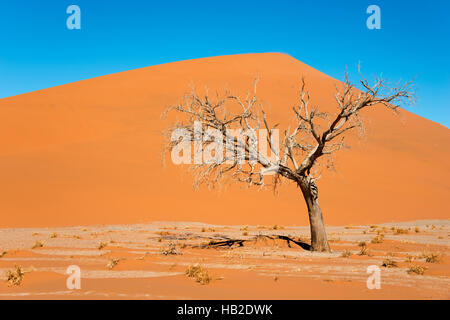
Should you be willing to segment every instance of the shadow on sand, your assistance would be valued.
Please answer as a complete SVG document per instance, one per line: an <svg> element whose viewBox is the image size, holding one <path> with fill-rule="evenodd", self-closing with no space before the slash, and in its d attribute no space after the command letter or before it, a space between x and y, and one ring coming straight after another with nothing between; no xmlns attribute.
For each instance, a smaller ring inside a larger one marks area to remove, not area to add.
<svg viewBox="0 0 450 320"><path fill-rule="evenodd" d="M271 236L265 235L259 235L255 237L250 239L229 239L218 241L212 240L207 244L203 244L196 247L205 248L221 248L243 247L247 243L254 243L259 241L270 240L281 240L285 241L287 245L291 248L292 244L300 247L305 250L310 251L310 245L306 243L301 241L297 241L287 236L281 235L275 235Z"/></svg>

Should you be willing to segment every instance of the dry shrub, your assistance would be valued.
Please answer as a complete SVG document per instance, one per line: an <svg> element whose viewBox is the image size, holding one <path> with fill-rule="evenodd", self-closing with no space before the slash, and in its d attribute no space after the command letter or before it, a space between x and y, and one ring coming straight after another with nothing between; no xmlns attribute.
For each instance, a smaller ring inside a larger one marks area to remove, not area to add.
<svg viewBox="0 0 450 320"><path fill-rule="evenodd" d="M420 258L425 259L426 262L429 263L439 263L442 259L442 257L440 253L428 252L424 252L420 257Z"/></svg>
<svg viewBox="0 0 450 320"><path fill-rule="evenodd" d="M212 279L208 271L203 268L198 264L194 264L196 265L191 265L187 268L185 274L189 277L195 278L196 282L201 283L199 284L205 285L210 283Z"/></svg>
<svg viewBox="0 0 450 320"><path fill-rule="evenodd" d="M21 266L17 266L16 264L15 269L16 270L11 271L10 269L7 273L7 282L9 286L17 286L21 285L23 278L23 277L25 273Z"/></svg>
<svg viewBox="0 0 450 320"><path fill-rule="evenodd" d="M384 259L386 260L383 260L382 266L388 268L393 268L398 267L397 262L393 260L389 259Z"/></svg>
<svg viewBox="0 0 450 320"><path fill-rule="evenodd" d="M42 242L38 241L36 241L32 248L33 249L40 248L44 246L44 244Z"/></svg>
<svg viewBox="0 0 450 320"><path fill-rule="evenodd" d="M407 272L409 273L407 274L415 273L413 274L423 275L427 269L428 268L424 266L414 265L409 268Z"/></svg>
<svg viewBox="0 0 450 320"><path fill-rule="evenodd" d="M368 251L367 244L365 242L361 242L357 245L361 248L359 253L357 254L361 256L368 255L369 252Z"/></svg>
<svg viewBox="0 0 450 320"><path fill-rule="evenodd" d="M4 257L7 253L7 251L1 251L0 254L0 258Z"/></svg>
<svg viewBox="0 0 450 320"><path fill-rule="evenodd" d="M108 269L112 270L120 261L120 259L112 259L108 262L107 267Z"/></svg>
<svg viewBox="0 0 450 320"><path fill-rule="evenodd" d="M379 234L371 240L371 243L376 244L382 243L384 240L384 234Z"/></svg>
<svg viewBox="0 0 450 320"><path fill-rule="evenodd" d="M345 250L341 255L341 257L348 258L352 255L352 252L348 250Z"/></svg>
<svg viewBox="0 0 450 320"><path fill-rule="evenodd" d="M162 231L155 233L161 236L167 236L174 235L173 233L166 231Z"/></svg>
<svg viewBox="0 0 450 320"><path fill-rule="evenodd" d="M101 242L98 247L99 250L101 250L107 246L109 244L106 242Z"/></svg>
<svg viewBox="0 0 450 320"><path fill-rule="evenodd" d="M167 248L162 248L161 250L161 254L166 255L177 255L182 254L176 250L176 245L174 243L170 242Z"/></svg>
<svg viewBox="0 0 450 320"><path fill-rule="evenodd" d="M395 229L394 234L394 235L407 234L410 232L406 229L399 228Z"/></svg>

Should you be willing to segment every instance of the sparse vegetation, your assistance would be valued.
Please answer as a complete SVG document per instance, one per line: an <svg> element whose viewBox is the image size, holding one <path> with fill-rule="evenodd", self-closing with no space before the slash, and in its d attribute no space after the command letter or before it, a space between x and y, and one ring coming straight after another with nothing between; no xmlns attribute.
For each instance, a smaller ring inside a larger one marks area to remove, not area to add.
<svg viewBox="0 0 450 320"><path fill-rule="evenodd" d="M210 283L212 279L207 270L203 268L198 264L194 264L196 265L192 265L187 268L185 274L189 277L195 278L196 282L201 283L199 284L205 285Z"/></svg>
<svg viewBox="0 0 450 320"><path fill-rule="evenodd" d="M101 250L107 246L109 244L106 242L100 242L99 246L98 247L99 250Z"/></svg>
<svg viewBox="0 0 450 320"><path fill-rule="evenodd" d="M390 259L386 259L384 260L383 261L382 266L388 268L393 268L398 267L398 265L396 261Z"/></svg>
<svg viewBox="0 0 450 320"><path fill-rule="evenodd" d="M108 269L112 270L120 261L120 259L112 259L108 262L107 267Z"/></svg>
<svg viewBox="0 0 450 320"><path fill-rule="evenodd" d="M442 258L441 254L437 253L429 252L424 252L420 257L420 258L425 259L426 262L429 263L438 263L440 262Z"/></svg>
<svg viewBox="0 0 450 320"><path fill-rule="evenodd" d="M407 272L409 274L413 273L419 275L423 275L427 269L428 268L424 266L414 265L409 268Z"/></svg>
<svg viewBox="0 0 450 320"><path fill-rule="evenodd" d="M1 251L0 254L0 258L4 257L7 253L7 251Z"/></svg>
<svg viewBox="0 0 450 320"><path fill-rule="evenodd" d="M368 251L367 244L365 242L361 242L357 245L361 248L359 253L357 254L361 256L368 255L369 252Z"/></svg>
<svg viewBox="0 0 450 320"><path fill-rule="evenodd" d="M161 254L166 255L177 255L181 254L180 252L176 250L176 245L174 243L170 242L167 248L163 248L161 251Z"/></svg>
<svg viewBox="0 0 450 320"><path fill-rule="evenodd" d="M161 236L166 236L173 235L173 233L166 231L162 231L155 233ZM202 232L204 232L203 230Z"/></svg>
<svg viewBox="0 0 450 320"><path fill-rule="evenodd" d="M341 255L341 257L348 258L352 255L352 252L348 250L345 250Z"/></svg>
<svg viewBox="0 0 450 320"><path fill-rule="evenodd" d="M371 240L371 243L376 244L382 243L384 240L384 234L379 234Z"/></svg>
<svg viewBox="0 0 450 320"><path fill-rule="evenodd" d="M17 266L16 264L15 269L16 270L11 271L10 269L7 273L7 282L9 286L17 286L21 285L25 273L21 266Z"/></svg>
<svg viewBox="0 0 450 320"><path fill-rule="evenodd" d="M407 229L397 228L394 231L394 235L408 234L410 232Z"/></svg>
<svg viewBox="0 0 450 320"><path fill-rule="evenodd" d="M44 246L44 244L40 241L36 241L32 248L33 249L40 248Z"/></svg>
<svg viewBox="0 0 450 320"><path fill-rule="evenodd" d="M55 232L51 234L50 237L51 238L57 238L58 236L59 235Z"/></svg>

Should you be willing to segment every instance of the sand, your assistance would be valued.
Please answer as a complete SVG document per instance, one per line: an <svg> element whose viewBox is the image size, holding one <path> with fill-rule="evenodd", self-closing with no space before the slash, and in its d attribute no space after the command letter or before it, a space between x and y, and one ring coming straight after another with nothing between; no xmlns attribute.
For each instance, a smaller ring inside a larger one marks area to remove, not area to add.
<svg viewBox="0 0 450 320"><path fill-rule="evenodd" d="M448 221L417 221L399 224L387 224L376 226L361 225L350 227L329 227L330 242L333 252L328 254L311 253L292 242L276 239L280 236L289 237L298 242L307 243L309 236L308 227L270 226L234 226L212 225L181 222L163 222L135 225L118 225L33 229L0 229L0 240L7 252L0 260L0 299L450 299L449 239L450 225ZM210 283L203 285L186 276L185 272L188 267L197 264L207 270L211 278ZM72 264L81 268L81 290L73 290L66 288L67 269ZM368 276L366 268L371 265L380 266L381 289L368 290L366 283ZM10 286L4 281L8 270L13 270L15 265L23 267L26 272L20 286ZM231 240L245 240L242 246L212 247L204 246L212 241ZM424 261L423 253L437 253L441 260L433 263ZM423 266L427 268L423 276L407 272L413 266ZM386 268L381 266L387 258L396 262L398 267ZM367 255L359 256L361 241L366 241L368 250ZM381 243L371 243L379 232L385 237ZM40 241L44 247L31 249L36 241ZM172 244L175 249L171 254L164 254ZM118 260L111 270L108 265L113 259ZM345 251L352 253L350 257L341 257ZM409 232L397 234L399 228ZM99 249L100 242L107 245Z"/></svg>
<svg viewBox="0 0 450 320"><path fill-rule="evenodd" d="M251 86L255 76L260 78L258 89L260 98L266 101L269 118L285 127L293 117L291 110L301 76L305 77L315 105L326 111L334 111L333 92L338 81L284 54L269 53L217 57L172 63L119 73L47 89L0 100L0 246L0 299L343 299L450 299L449 239L450 233L448 205L450 140L448 128L404 110L395 115L384 108L365 113L367 127L366 138L349 137L353 147L336 155L336 171L325 171L317 185L333 253L321 254L308 252L309 231L305 205L297 186L286 182L275 196L270 190L259 191L234 185L222 190L192 189L192 178L185 168L168 163L164 168L161 161L162 131L176 118L160 119L161 112L168 106L176 104L192 84L203 92L207 86L211 92L227 88L242 96ZM72 264L82 269L82 290L68 289L66 269ZM203 285L184 274L188 267L199 264L212 276L210 283ZM381 268L381 290L369 290L366 285L367 269L371 264ZM25 273L19 286L7 286L7 273L20 265ZM227 247L207 246L212 241L232 241L234 245ZM423 254L436 253L440 261L427 262ZM423 275L407 272L413 267L427 267ZM393 268L380 267L387 258L398 264ZM361 242L367 242L368 254L359 256ZM380 234L385 235L381 241L372 241Z"/></svg>
<svg viewBox="0 0 450 320"><path fill-rule="evenodd" d="M304 203L296 186L289 183L284 185L277 196L270 191L248 190L239 185L220 191L201 190L195 193L192 188L192 177L185 173L185 168L168 165L165 169L161 163L161 131L171 122L160 120L160 114L165 107L177 103L192 83L202 91L206 86L212 90L228 88L242 95L251 87L255 75L260 78L258 90L261 98L268 102L268 116L284 125L292 118L291 105L295 102L299 79L305 77L315 103L325 110L334 111L333 96L335 80L285 54L268 53L217 57L172 63L119 73L21 95L0 100L0 194L1 227L49 227L82 225L143 223L153 221L194 221L227 225L264 224L306 225L308 221ZM363 224L422 219L448 219L448 208L450 137L448 128L403 110L398 117L382 109L367 113L368 127L366 140L353 142L353 149L340 152L336 159L336 172L324 172L318 186L326 224L332 225Z"/></svg>

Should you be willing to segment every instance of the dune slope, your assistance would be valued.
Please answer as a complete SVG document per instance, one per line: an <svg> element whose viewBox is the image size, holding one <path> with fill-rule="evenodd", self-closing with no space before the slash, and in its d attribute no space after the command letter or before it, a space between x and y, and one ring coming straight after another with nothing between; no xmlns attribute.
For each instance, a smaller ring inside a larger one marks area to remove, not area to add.
<svg viewBox="0 0 450 320"><path fill-rule="evenodd" d="M285 184L276 197L271 191L248 190L239 185L220 191L192 190L192 177L181 168L170 165L164 168L161 163L161 130L170 123L159 118L165 106L177 103L192 83L199 88L207 86L212 90L227 87L239 94L244 94L256 75L261 79L258 88L259 94L269 105L268 115L285 123L292 117L291 106L295 102L298 80L304 75L316 104L327 110L333 110L334 79L284 54L269 53L217 57L172 63L124 72L69 84L0 100L0 227L25 227L128 223L155 221L198 221L221 224L281 224L298 225L307 223L306 209L298 189L292 184ZM337 225L448 218L450 135L447 128L406 111L397 116L380 109L366 114L369 121L366 139L353 144L352 149L341 151L336 158L336 172L325 172L318 185L326 224Z"/></svg>

